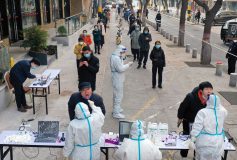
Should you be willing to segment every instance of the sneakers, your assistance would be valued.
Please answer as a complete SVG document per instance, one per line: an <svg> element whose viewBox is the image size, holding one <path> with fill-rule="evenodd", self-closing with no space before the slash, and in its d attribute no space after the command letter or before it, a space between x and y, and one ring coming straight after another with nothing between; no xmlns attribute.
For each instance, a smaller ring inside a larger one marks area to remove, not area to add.
<svg viewBox="0 0 237 160"><path fill-rule="evenodd" d="M22 105L19 109L18 107L18 111L21 112L27 112L27 111Z"/></svg>
<svg viewBox="0 0 237 160"><path fill-rule="evenodd" d="M146 66L144 64L143 68L146 69Z"/></svg>
<svg viewBox="0 0 237 160"><path fill-rule="evenodd" d="M141 65L138 65L137 69L140 69L141 67Z"/></svg>
<svg viewBox="0 0 237 160"><path fill-rule="evenodd" d="M22 106L26 109L31 109L33 107L31 106L25 105L27 106Z"/></svg>
<svg viewBox="0 0 237 160"><path fill-rule="evenodd" d="M153 89L157 88L155 87L157 86L152 86Z"/></svg>
<svg viewBox="0 0 237 160"><path fill-rule="evenodd" d="M158 88L162 88L162 85L158 85Z"/></svg>
<svg viewBox="0 0 237 160"><path fill-rule="evenodd" d="M113 115L113 118L120 119L124 119L126 117L124 115L120 113L116 114L113 113L112 117Z"/></svg>

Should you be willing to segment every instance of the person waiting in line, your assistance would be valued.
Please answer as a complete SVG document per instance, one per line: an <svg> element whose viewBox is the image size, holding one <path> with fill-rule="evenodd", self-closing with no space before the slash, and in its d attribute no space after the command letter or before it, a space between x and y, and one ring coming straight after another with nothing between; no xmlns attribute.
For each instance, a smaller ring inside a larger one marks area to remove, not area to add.
<svg viewBox="0 0 237 160"><path fill-rule="evenodd" d="M82 50L84 46L85 48L86 44L84 42L83 38L79 38L78 40L78 44L75 45L74 49L74 53L76 56L76 60L78 75L78 81L79 79L79 66L80 60L82 56Z"/></svg>
<svg viewBox="0 0 237 160"><path fill-rule="evenodd" d="M206 103L210 94L212 94L213 90L213 87L211 83L207 81L200 83L198 87L195 87L191 93L188 93L183 101L180 105L179 107L177 116L178 118L177 126L179 127L182 122L183 125L183 134L186 135L190 135L190 127L193 123L198 111L206 107ZM183 158L186 158L188 154L188 150L181 150L180 153Z"/></svg>
<svg viewBox="0 0 237 160"><path fill-rule="evenodd" d="M227 55L226 53L226 57L228 60L228 74L235 73L236 64L237 56L237 42L235 42L233 41L228 50Z"/></svg>
<svg viewBox="0 0 237 160"><path fill-rule="evenodd" d="M197 14L196 12L195 16L196 21L197 19L198 25L201 17L201 15L200 10L198 9Z"/></svg>
<svg viewBox="0 0 237 160"><path fill-rule="evenodd" d="M92 113L92 109L88 101L89 100L94 102L96 106L101 108L103 114L105 115L106 112L105 107L103 102L103 98L97 94L93 93L91 86L92 85L88 82L84 82L78 85L79 91L72 94L68 102L68 109L70 121L74 119L75 117L75 111L76 105L80 102L87 104L89 109L90 113Z"/></svg>
<svg viewBox="0 0 237 160"><path fill-rule="evenodd" d="M163 67L167 66L166 65L165 59L165 55L163 49L161 47L161 43L160 41L156 41L152 51L151 50L150 58L152 62L152 86L153 90L156 86L156 82L157 71L158 69L158 87L161 88L162 88L162 79Z"/></svg>
<svg viewBox="0 0 237 160"><path fill-rule="evenodd" d="M84 46L82 50L82 56L80 60L79 61L79 84L83 82L90 82L92 87L93 92L96 88L96 74L98 73L99 69L99 59L93 55L92 51L89 46Z"/></svg>
<svg viewBox="0 0 237 160"><path fill-rule="evenodd" d="M116 118L121 119L126 117L122 114L123 110L121 107L121 104L123 96L123 86L125 79L125 77L124 72L131 66L133 62L130 62L126 64L124 64L123 60L125 57L126 48L122 45L118 45L116 49L112 54L110 60L110 65L112 76L113 95L113 117Z"/></svg>
<svg viewBox="0 0 237 160"><path fill-rule="evenodd" d="M132 124L130 133L131 137L132 138L128 139L125 138L123 143L122 144L115 153L114 158L116 160L160 160L162 159L162 155L158 147L149 140L150 139L145 138L144 133L144 126L143 124L139 119Z"/></svg>
<svg viewBox="0 0 237 160"><path fill-rule="evenodd" d="M93 33L92 31L94 44L95 54L100 54L101 37L102 33L99 29L98 26L98 25L95 25L94 28Z"/></svg>
<svg viewBox="0 0 237 160"><path fill-rule="evenodd" d="M30 70L36 69L40 64L39 60L38 60L35 58L33 58L33 59L29 61L27 60L22 60L18 62L11 68L10 73L10 83L13 85L15 93L14 91L14 95L15 94L17 108L19 112L26 112L27 110L32 108L33 107L26 104L25 91L23 85L23 84L27 78L33 79L37 77L31 73Z"/></svg>
<svg viewBox="0 0 237 160"><path fill-rule="evenodd" d="M224 125L225 117L226 119L228 113L226 109L222 106L220 102L220 98L216 95L210 95L207 101L207 105L206 108L200 110L197 114L195 118L195 120L192 126L191 135L191 147L194 146L196 153L195 160L220 160L222 159L222 155L224 152L224 141L225 137L224 132Z"/></svg>
<svg viewBox="0 0 237 160"><path fill-rule="evenodd" d="M104 27L105 33L106 33L108 21L107 15L107 11L104 11L103 13L102 20Z"/></svg>
<svg viewBox="0 0 237 160"><path fill-rule="evenodd" d="M139 69L141 66L143 60L143 68L146 69L146 65L147 61L150 48L150 44L149 44L152 40L151 33L150 35L148 27L144 27L143 33L140 34L139 39L140 51L140 55L137 69Z"/></svg>
<svg viewBox="0 0 237 160"><path fill-rule="evenodd" d="M83 30L83 33L78 37L81 38L82 38L85 44L89 46L93 43L92 42L91 35L87 33L87 30Z"/></svg>
<svg viewBox="0 0 237 160"><path fill-rule="evenodd" d="M131 13L128 19L129 19L129 26L133 25L136 20L136 18L134 14L135 13Z"/></svg>
<svg viewBox="0 0 237 160"><path fill-rule="evenodd" d="M131 34L130 36L131 40L131 50L134 57L133 61L139 60L140 48L139 42L138 40L141 33L140 31L140 27L137 25L136 24L135 29Z"/></svg>
<svg viewBox="0 0 237 160"><path fill-rule="evenodd" d="M158 12L155 19L156 21L156 30L157 32L160 26L161 28L161 15L159 10Z"/></svg>
<svg viewBox="0 0 237 160"><path fill-rule="evenodd" d="M81 102L76 104L76 106L74 110L75 112L75 118L71 121L70 122L67 130L66 137L65 145L63 149L63 153L65 157L69 157L70 160L100 160L100 145L99 141L101 136L102 136L102 125L103 127L105 117L102 112L100 108L95 105L93 101L88 100L88 102L92 110L91 114L89 110L87 104Z"/></svg>
<svg viewBox="0 0 237 160"><path fill-rule="evenodd" d="M101 50L105 42L104 37L103 28L103 24L101 20L99 18L97 22L98 27L101 32L101 42L100 44Z"/></svg>

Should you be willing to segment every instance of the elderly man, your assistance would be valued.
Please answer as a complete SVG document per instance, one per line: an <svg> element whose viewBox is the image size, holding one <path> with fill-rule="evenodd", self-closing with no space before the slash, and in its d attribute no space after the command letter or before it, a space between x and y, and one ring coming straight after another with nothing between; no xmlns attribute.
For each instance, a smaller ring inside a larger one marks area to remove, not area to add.
<svg viewBox="0 0 237 160"><path fill-rule="evenodd" d="M187 94L185 98L181 104L180 105L178 111L178 122L177 126L179 127L180 124L183 123L183 134L185 135L189 135L190 133L190 129L199 110L200 110L206 107L206 103L209 96L213 91L213 87L211 83L207 81L200 83L198 87L194 88L192 92ZM181 152L180 153L183 158L186 158L188 153L188 150L181 150Z"/></svg>
<svg viewBox="0 0 237 160"><path fill-rule="evenodd" d="M116 118L120 119L121 118L125 118L125 116L121 113L123 110L121 107L121 103L123 96L123 85L125 78L124 72L131 66L133 62L130 62L126 64L123 64L123 60L125 57L125 53L126 49L123 45L119 45L113 53L110 59L110 64L112 75L113 94L113 117Z"/></svg>
<svg viewBox="0 0 237 160"><path fill-rule="evenodd" d="M202 109L198 112L192 127L191 136L192 142L195 142L196 160L221 160L221 155L223 154L224 150L224 121L227 115L227 110L222 106L220 102L220 98L216 95L210 95L207 104L206 108Z"/></svg>
<svg viewBox="0 0 237 160"><path fill-rule="evenodd" d="M26 60L22 60L18 62L14 65L10 71L10 81L14 88L15 92L16 101L17 107L19 112L24 112L28 111L25 109L30 109L33 107L26 104L25 92L23 86L23 84L27 78L33 79L37 77L31 73L30 70L36 69L39 65L40 67L40 62L36 59L34 58L30 61Z"/></svg>
<svg viewBox="0 0 237 160"><path fill-rule="evenodd" d="M99 140L102 134L101 129L104 123L104 118L105 118L100 108L95 106L93 102L89 100L88 102L92 110L92 114L90 112L87 105L86 104L81 102L76 105L75 112L75 119L74 119L70 122L68 127L67 136L64 149L63 149L65 157L69 157L70 160L99 160L100 158L100 147Z"/></svg>
<svg viewBox="0 0 237 160"><path fill-rule="evenodd" d="M125 139L121 146L119 148L115 153L115 157L114 155L115 160L160 160L162 159L162 155L158 147L153 144L149 139L145 138L144 133L144 129L143 123L139 120L138 120L132 124L131 130L130 135L131 133L131 139Z"/></svg>
<svg viewBox="0 0 237 160"><path fill-rule="evenodd" d="M88 105L88 106L90 113L92 113L92 109L88 101L89 100L94 102L95 104L95 106L100 107L103 114L105 115L106 112L102 97L92 92L91 84L88 82L84 82L80 84L79 87L80 92L73 93L70 98L68 102L68 108L70 120L73 120L75 117L75 111L76 105L80 102L82 102Z"/></svg>

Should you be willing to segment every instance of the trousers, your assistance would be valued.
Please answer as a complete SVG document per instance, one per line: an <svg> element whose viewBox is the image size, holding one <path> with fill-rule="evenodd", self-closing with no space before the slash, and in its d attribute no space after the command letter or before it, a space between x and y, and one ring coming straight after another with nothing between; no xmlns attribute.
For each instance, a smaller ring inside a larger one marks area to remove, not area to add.
<svg viewBox="0 0 237 160"><path fill-rule="evenodd" d="M23 86L23 84L19 83L18 82L18 81L13 78L12 80L10 77L10 81L14 88L15 94L14 92L17 106L17 108L20 108L22 106L26 106L26 102L25 93Z"/></svg>
<svg viewBox="0 0 237 160"><path fill-rule="evenodd" d="M147 61L148 57L149 49L148 51L144 51L140 50L140 52L139 63L137 64L141 65L142 61L143 61L143 66L146 66ZM143 60L143 59L144 59L145 60Z"/></svg>
<svg viewBox="0 0 237 160"><path fill-rule="evenodd" d="M157 72L158 70L158 85L161 85L162 83L162 79L163 67L159 67L158 65L152 65L152 86L156 86L156 82Z"/></svg>

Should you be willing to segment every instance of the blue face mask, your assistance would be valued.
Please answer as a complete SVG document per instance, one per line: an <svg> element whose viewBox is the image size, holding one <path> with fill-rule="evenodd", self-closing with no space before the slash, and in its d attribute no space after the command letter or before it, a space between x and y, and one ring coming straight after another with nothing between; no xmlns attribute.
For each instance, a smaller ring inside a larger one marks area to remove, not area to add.
<svg viewBox="0 0 237 160"><path fill-rule="evenodd" d="M84 57L89 58L91 57L91 54L87 53L88 54L84 54Z"/></svg>
<svg viewBox="0 0 237 160"><path fill-rule="evenodd" d="M33 70L37 69L37 66L32 66L31 69Z"/></svg>
<svg viewBox="0 0 237 160"><path fill-rule="evenodd" d="M155 46L158 50L161 46L159 45L155 45Z"/></svg>
<svg viewBox="0 0 237 160"><path fill-rule="evenodd" d="M144 31L144 34L148 34L148 31Z"/></svg>

